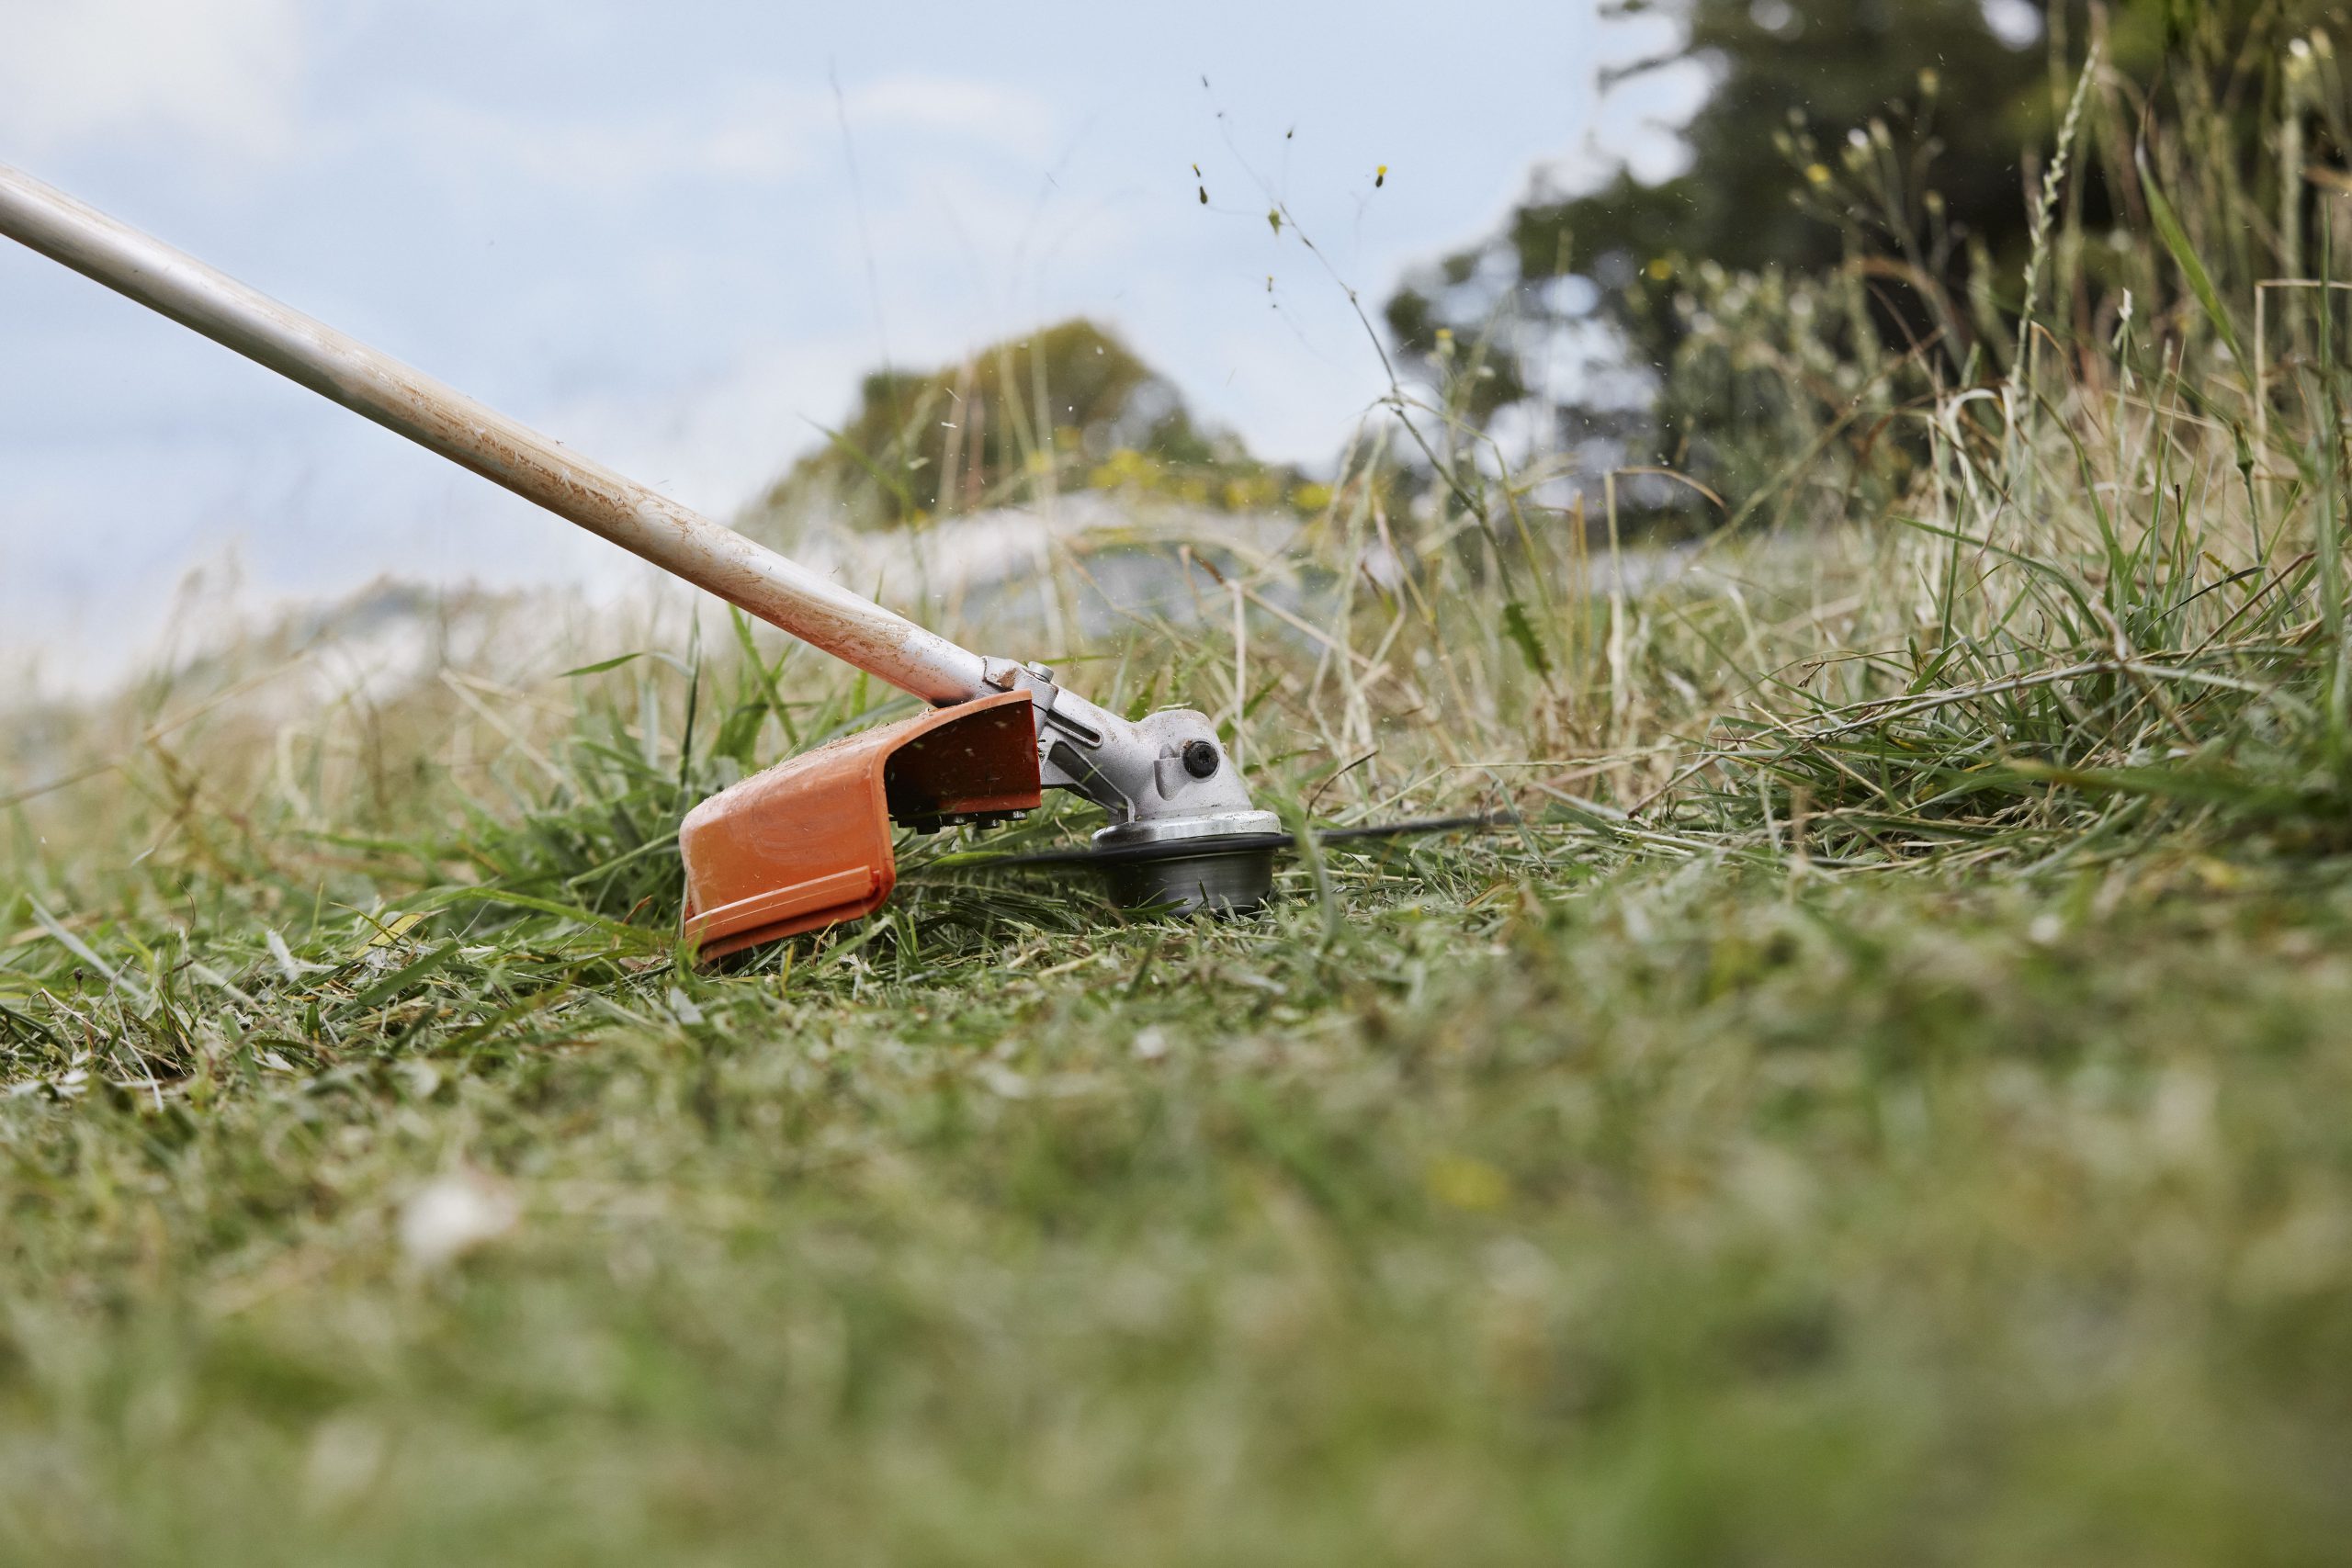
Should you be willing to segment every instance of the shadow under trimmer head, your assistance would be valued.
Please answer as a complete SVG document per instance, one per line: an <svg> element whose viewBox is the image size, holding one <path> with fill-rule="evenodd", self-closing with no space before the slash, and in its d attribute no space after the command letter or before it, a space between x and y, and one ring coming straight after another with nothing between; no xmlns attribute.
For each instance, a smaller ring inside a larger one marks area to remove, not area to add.
<svg viewBox="0 0 2352 1568"><path fill-rule="evenodd" d="M785 761L705 801L685 818L679 840L686 874L685 935L713 956L867 915L885 901L897 880L890 827L989 826L1038 806L1044 788L1070 790L1109 813L1090 851L1123 904L1226 914L1255 909L1271 895L1273 852L1288 840L1273 813L1254 808L1248 789L1204 715L1172 708L1130 722L1062 686L1046 664L973 653L386 355L12 168L0 164L0 231L552 512L844 661L930 703L938 711L848 738Z"/></svg>

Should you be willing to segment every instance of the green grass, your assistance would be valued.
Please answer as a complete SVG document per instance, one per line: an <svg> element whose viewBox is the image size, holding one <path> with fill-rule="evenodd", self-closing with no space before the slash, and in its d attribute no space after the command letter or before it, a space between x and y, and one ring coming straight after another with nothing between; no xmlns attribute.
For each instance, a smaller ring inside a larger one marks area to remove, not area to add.
<svg viewBox="0 0 2352 1568"><path fill-rule="evenodd" d="M2350 1522L2343 1458L2352 1415L2352 1067L2346 889L2286 875L2217 896L2196 863L2027 896L1724 874L1552 871L1531 899L1517 852L1442 855L1429 881L1357 893L1336 937L1307 901L1247 927L1118 927L958 954L904 979L894 963L727 978L658 973L609 986L574 1031L450 1052L389 1019L315 1068L273 1069L256 1041L222 1041L165 1101L93 1082L74 1101L11 1105L0 1529L24 1561L1539 1561L2322 1562ZM403 1257L399 1210L420 1183L459 1168L494 1174L521 1206L514 1230L441 1271ZM415 987L412 1011L531 973L522 951Z"/></svg>
<svg viewBox="0 0 2352 1568"><path fill-rule="evenodd" d="M1510 800L1524 828L1293 865L1273 912L1228 925L1124 919L1087 886L975 867L963 845L915 845L888 916L705 972L675 946L677 817L747 769L893 712L869 686L765 640L644 628L330 703L284 695L266 644L10 734L0 922L0 1556L28 1562L1375 1562L2296 1563L2337 1560L2352 1514L2352 876L2341 300L2274 293L2263 379L2246 361L2254 278L2203 260L2233 209L2176 198L2127 256L2136 314L2086 276L2068 204L2046 204L2041 299L2076 301L2038 362L1852 377L1818 425L1793 397L1785 457L1688 571L1635 590L1604 514L1584 531L1436 404L1403 400L1285 556L1197 573L1203 615L1069 650L947 616L940 628L987 649L1053 656L1089 695L1135 710L1182 699L1218 716L1265 799L1298 819L1351 822ZM1408 439L1448 467L1450 485L1409 511L1371 476ZM2182 188L2183 141L2156 121L2150 189ZM981 845L1053 841L1083 823L1063 810ZM1087 561L1065 553L1050 588L1066 604Z"/></svg>

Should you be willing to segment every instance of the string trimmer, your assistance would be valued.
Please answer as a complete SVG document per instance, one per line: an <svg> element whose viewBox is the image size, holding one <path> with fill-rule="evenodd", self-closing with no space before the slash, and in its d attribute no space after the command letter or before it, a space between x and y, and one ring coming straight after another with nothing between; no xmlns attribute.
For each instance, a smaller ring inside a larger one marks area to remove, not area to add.
<svg viewBox="0 0 2352 1568"><path fill-rule="evenodd" d="M16 170L0 164L0 232L265 366L933 705L934 711L838 740L744 780L698 805L679 834L686 877L685 931L710 957L870 914L897 880L890 826L989 825L1039 806L1043 788L1069 789L1110 813L1089 851L1114 868L1114 891L1127 904L1230 913L1257 908L1271 893L1273 853L1284 841L1276 815L1258 808L1206 716L1172 708L1130 722L1068 689L1046 665L972 652L412 368Z"/></svg>

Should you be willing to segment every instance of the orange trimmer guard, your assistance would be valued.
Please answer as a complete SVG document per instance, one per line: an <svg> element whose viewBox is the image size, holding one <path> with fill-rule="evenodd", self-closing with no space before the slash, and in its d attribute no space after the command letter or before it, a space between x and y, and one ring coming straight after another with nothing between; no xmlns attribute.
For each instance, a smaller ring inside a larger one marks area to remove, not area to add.
<svg viewBox="0 0 2352 1568"><path fill-rule="evenodd" d="M684 931L706 959L865 916L882 905L896 883L891 820L920 829L992 819L1040 806L1041 789L1032 700L1025 692L987 696L841 739L741 781L697 806L684 820L679 837L686 880Z"/></svg>

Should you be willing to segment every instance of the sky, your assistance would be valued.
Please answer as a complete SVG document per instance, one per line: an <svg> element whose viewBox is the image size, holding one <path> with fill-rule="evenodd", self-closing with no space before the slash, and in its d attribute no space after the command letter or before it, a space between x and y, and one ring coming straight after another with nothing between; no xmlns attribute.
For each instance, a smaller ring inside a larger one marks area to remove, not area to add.
<svg viewBox="0 0 2352 1568"><path fill-rule="evenodd" d="M881 364L929 368L1027 327L1083 313L1118 332L1204 413L1269 457L1327 465L1385 381L1346 290L1376 308L1406 269L1487 232L1542 165L1572 181L1622 158L1663 173L1697 84L1670 78L1600 95L1598 68L1656 49L1654 24L1600 22L1594 0L1468 0L1444 8L1363 0L810 5L710 0L0 0L0 157L717 517L731 514L849 409L859 375ZM383 573L442 584L625 583L653 570L26 250L0 241L0 657L63 689L136 669L180 597L260 607L343 593ZM1330 265L1265 221L1273 199L1285 202Z"/></svg>

